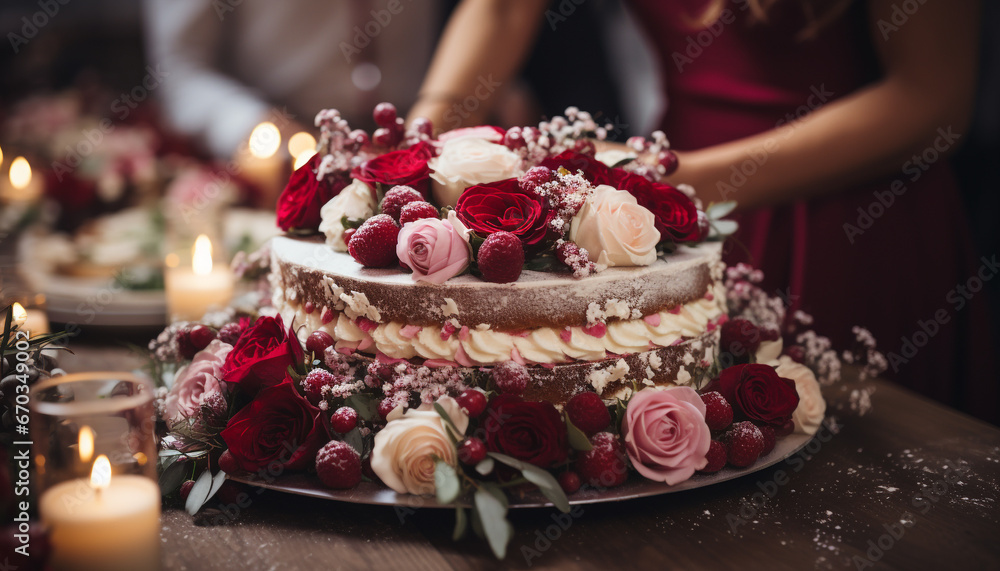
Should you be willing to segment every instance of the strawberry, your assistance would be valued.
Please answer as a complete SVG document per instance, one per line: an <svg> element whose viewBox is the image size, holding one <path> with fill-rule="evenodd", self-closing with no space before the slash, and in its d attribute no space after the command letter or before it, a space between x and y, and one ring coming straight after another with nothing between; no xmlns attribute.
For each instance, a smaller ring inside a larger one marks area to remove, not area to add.
<svg viewBox="0 0 1000 571"><path fill-rule="evenodd" d="M728 462L732 465L738 467L747 467L757 461L764 447L764 438L760 430L749 421L743 421L733 425L731 429L724 435L728 446Z"/></svg>
<svg viewBox="0 0 1000 571"><path fill-rule="evenodd" d="M413 201L402 206L399 217L399 221L401 225L420 219L435 219L439 218L438 210L430 203L422 201Z"/></svg>
<svg viewBox="0 0 1000 571"><path fill-rule="evenodd" d="M732 424L733 420L733 408L719 391L711 391L702 394L701 397L706 406L706 413L705 420L710 429L714 431L719 431L724 430Z"/></svg>
<svg viewBox="0 0 1000 571"><path fill-rule="evenodd" d="M581 479L594 486L613 487L623 484L627 480L628 472L624 447L622 443L615 435L608 432L601 432L594 435L590 441L593 448L589 451L583 452L578 455L575 465Z"/></svg>
<svg viewBox="0 0 1000 571"><path fill-rule="evenodd" d="M480 247L478 252L477 263L484 280L496 283L507 283L516 281L520 276L525 258L523 247L520 241L514 234L503 231L498 231L488 236Z"/></svg>
<svg viewBox="0 0 1000 571"><path fill-rule="evenodd" d="M565 408L566 414L572 423L589 437L607 428L611 421L610 415L606 406L600 397L595 393L587 391L574 395L568 402Z"/></svg>
<svg viewBox="0 0 1000 571"><path fill-rule="evenodd" d="M357 451L345 442L333 440L329 442L318 451L316 458L316 468L317 474L324 485L336 489L349 489L360 483L362 476L361 460Z"/></svg>
<svg viewBox="0 0 1000 571"><path fill-rule="evenodd" d="M350 431L356 427L358 420L358 414L356 410L348 406L342 406L335 411L331 416L331 426L336 433L344 434Z"/></svg>
<svg viewBox="0 0 1000 571"><path fill-rule="evenodd" d="M393 187L389 190L385 194L381 204L381 212L390 216L395 220L399 221L402 208L407 204L415 202L423 202L424 199L420 192L409 186L399 185Z"/></svg>
<svg viewBox="0 0 1000 571"><path fill-rule="evenodd" d="M725 466L728 454L726 446L720 441L712 440L706 456L708 463L698 472L707 474L717 472Z"/></svg>
<svg viewBox="0 0 1000 571"><path fill-rule="evenodd" d="M365 267L387 267L398 263L398 258L396 254L396 246L399 228L391 216L384 214L378 214L366 220L351 237L348 247L350 255Z"/></svg>

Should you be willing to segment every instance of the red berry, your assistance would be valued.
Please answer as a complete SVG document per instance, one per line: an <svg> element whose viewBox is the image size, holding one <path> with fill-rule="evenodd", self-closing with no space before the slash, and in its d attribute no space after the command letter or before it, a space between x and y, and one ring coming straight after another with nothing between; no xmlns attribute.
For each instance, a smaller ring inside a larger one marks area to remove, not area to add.
<svg viewBox="0 0 1000 571"><path fill-rule="evenodd" d="M331 427L338 433L344 434L351 431L356 427L358 420L358 415L356 409L346 406L337 409L331 416Z"/></svg>
<svg viewBox="0 0 1000 571"><path fill-rule="evenodd" d="M243 331L241 324L233 322L235 323L229 323L225 325L219 330L218 337L221 341L231 345L235 345Z"/></svg>
<svg viewBox="0 0 1000 571"><path fill-rule="evenodd" d="M526 146L526 142L519 127L511 127L504 135L502 142L502 144L512 150L516 150Z"/></svg>
<svg viewBox="0 0 1000 571"><path fill-rule="evenodd" d="M713 440L706 455L707 461L707 465L698 472L705 473L715 473L722 469L726 464L728 454L726 446L720 441Z"/></svg>
<svg viewBox="0 0 1000 571"><path fill-rule="evenodd" d="M595 393L587 391L574 395L566 405L565 410L569 419L573 424L587 435L591 436L607 428L611 421L610 413L601 398Z"/></svg>
<svg viewBox="0 0 1000 571"><path fill-rule="evenodd" d="M309 301L308 301L303 304L303 310L304 310L306 314L312 314L315 310L315 306L313 302Z"/></svg>
<svg viewBox="0 0 1000 571"><path fill-rule="evenodd" d="M763 438L763 448L761 452L761 456L767 455L769 453L773 450L777 440L775 429L769 426L758 426Z"/></svg>
<svg viewBox="0 0 1000 571"><path fill-rule="evenodd" d="M335 315L332 310L328 309L330 308L325 306L321 311L321 321L324 325L330 323L334 319Z"/></svg>
<svg viewBox="0 0 1000 571"><path fill-rule="evenodd" d="M667 151L661 153L659 162L665 169L664 175L668 176L676 172L679 165L679 161L677 155L672 151Z"/></svg>
<svg viewBox="0 0 1000 571"><path fill-rule="evenodd" d="M433 135L433 124L431 120L424 117L417 117L411 124L412 128L419 133L429 137Z"/></svg>
<svg viewBox="0 0 1000 571"><path fill-rule="evenodd" d="M424 199L420 192L409 186L399 185L393 187L389 190L385 194L381 204L381 212L390 216L397 221L400 219L401 208L405 205L413 202L424 201Z"/></svg>
<svg viewBox="0 0 1000 571"><path fill-rule="evenodd" d="M484 280L496 283L507 283L516 281L520 276L525 257L523 247L520 241L514 234L504 231L500 231L489 235L479 248L477 263Z"/></svg>
<svg viewBox="0 0 1000 571"><path fill-rule="evenodd" d="M485 411L487 404L487 400L485 394L481 391L474 389L467 389L456 398L456 401L462 409L463 408L470 418L477 418Z"/></svg>
<svg viewBox="0 0 1000 571"><path fill-rule="evenodd" d="M199 324L191 328L189 334L190 341L194 348L199 351L207 347L216 337L216 333L211 328Z"/></svg>
<svg viewBox="0 0 1000 571"><path fill-rule="evenodd" d="M190 328L182 328L177 334L176 339L179 353L182 358L189 360L193 358L198 351L190 339Z"/></svg>
<svg viewBox="0 0 1000 571"><path fill-rule="evenodd" d="M181 484L179 492L181 500L186 501L195 483L195 480L186 480Z"/></svg>
<svg viewBox="0 0 1000 571"><path fill-rule="evenodd" d="M318 451L316 458L316 472L323 484L330 488L337 489L349 489L360 483L362 476L362 469L360 456L356 450L345 442L333 440L329 442Z"/></svg>
<svg viewBox="0 0 1000 571"><path fill-rule="evenodd" d="M523 394L527 387L529 382L530 376L526 367L513 361L506 361L495 366L492 370L492 377L499 391L506 394L519 395Z"/></svg>
<svg viewBox="0 0 1000 571"><path fill-rule="evenodd" d="M782 437L786 436L790 434L794 431L794 424L792 420L788 420L783 426L774 428L776 437Z"/></svg>
<svg viewBox="0 0 1000 571"><path fill-rule="evenodd" d="M764 446L764 438L760 430L749 421L743 421L734 424L725 436L728 448L728 462L737 467L746 467L751 465L759 458Z"/></svg>
<svg viewBox="0 0 1000 571"><path fill-rule="evenodd" d="M220 469L228 474L231 474L243 472L235 458L228 449L221 454L221 455L218 461L218 465Z"/></svg>
<svg viewBox="0 0 1000 571"><path fill-rule="evenodd" d="M378 407L377 412L382 419L384 419L396 408L391 399L386 398L380 401Z"/></svg>
<svg viewBox="0 0 1000 571"><path fill-rule="evenodd" d="M399 217L400 224L405 224L420 219L435 219L439 218L438 210L430 203L423 201L413 201L402 206Z"/></svg>
<svg viewBox="0 0 1000 571"><path fill-rule="evenodd" d="M334 340L330 334L321 330L317 330L310 334L307 339L305 345L306 350L317 356L322 357L326 349L334 344Z"/></svg>
<svg viewBox="0 0 1000 571"><path fill-rule="evenodd" d="M375 106L373 113L373 119L378 126L388 128L395 125L397 117L397 110L393 104L386 102L382 102Z"/></svg>
<svg viewBox="0 0 1000 571"><path fill-rule="evenodd" d="M340 375L336 375L325 369L320 368L316 368L311 370L301 382L306 397L314 405L319 403L323 398L323 388L327 386L332 386L340 384L346 381L346 377Z"/></svg>
<svg viewBox="0 0 1000 571"><path fill-rule="evenodd" d="M378 214L365 221L352 236L348 245L349 252L362 266L375 268L392 266L397 263L396 246L399 228L391 216L384 214Z"/></svg>
<svg viewBox="0 0 1000 571"><path fill-rule="evenodd" d="M474 437L469 437L460 443L458 447L458 455L459 459L462 463L470 466L474 466L486 458L487 451L485 445L481 439Z"/></svg>
<svg viewBox="0 0 1000 571"><path fill-rule="evenodd" d="M702 394L701 397L706 407L706 414L705 419L706 423L711 430L716 431L724 430L732 424L733 418L733 411L732 407L719 391L711 391Z"/></svg>
<svg viewBox="0 0 1000 571"><path fill-rule="evenodd" d="M342 234L342 240L345 245L349 245L350 239L354 234L357 230L354 228L346 228Z"/></svg>
<svg viewBox="0 0 1000 571"><path fill-rule="evenodd" d="M580 489L581 485L580 475L573 471L566 471L559 474L558 478L558 482L560 486L567 495L571 495Z"/></svg>
<svg viewBox="0 0 1000 571"><path fill-rule="evenodd" d="M529 169L519 180L520 187L527 192L533 192L539 187L555 179L555 172L548 168L540 166L536 166Z"/></svg>
<svg viewBox="0 0 1000 571"><path fill-rule="evenodd" d="M624 446L616 436L608 432L600 432L591 437L590 441L593 448L589 451L580 453L577 458L575 466L582 480L587 482L594 486L613 487L624 483L628 475Z"/></svg>

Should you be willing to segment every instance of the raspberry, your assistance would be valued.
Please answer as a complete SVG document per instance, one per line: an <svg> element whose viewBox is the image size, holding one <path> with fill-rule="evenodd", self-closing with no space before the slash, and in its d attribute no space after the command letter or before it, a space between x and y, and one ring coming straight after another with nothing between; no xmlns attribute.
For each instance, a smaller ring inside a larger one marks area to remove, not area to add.
<svg viewBox="0 0 1000 571"><path fill-rule="evenodd" d="M571 495L580 489L581 485L580 475L573 471L566 471L558 475L558 482L560 486L567 495Z"/></svg>
<svg viewBox="0 0 1000 571"><path fill-rule="evenodd" d="M373 119L378 126L388 128L395 124L397 116L397 110L393 104L386 102L382 102L375 106L373 113Z"/></svg>
<svg viewBox="0 0 1000 571"><path fill-rule="evenodd" d="M424 199L420 192L409 186L400 185L393 187L386 192L381 204L381 212L390 216L397 221L400 219L401 209L407 204L414 202L423 202Z"/></svg>
<svg viewBox="0 0 1000 571"><path fill-rule="evenodd" d="M514 234L504 231L500 231L489 235L479 248L477 263L484 280L496 283L507 283L516 281L521 273L525 258L523 248L520 241Z"/></svg>
<svg viewBox="0 0 1000 571"><path fill-rule="evenodd" d="M590 440L593 447L590 451L581 453L577 458L575 466L582 480L587 482L594 486L613 487L624 483L628 475L624 446L616 436L608 432L602 432L594 435Z"/></svg>
<svg viewBox="0 0 1000 571"><path fill-rule="evenodd" d="M763 437L763 448L761 452L761 456L767 455L769 453L773 450L776 443L776 433L775 429L769 426L757 426Z"/></svg>
<svg viewBox="0 0 1000 571"><path fill-rule="evenodd" d="M362 476L361 460L357 451L345 442L335 440L328 443L319 450L316 457L316 468L317 474L324 485L336 489L349 489L360 483Z"/></svg>
<svg viewBox="0 0 1000 571"><path fill-rule="evenodd" d="M513 361L508 361L499 364L492 369L492 377L500 392L519 396L526 390L528 383L530 377L526 367Z"/></svg>
<svg viewBox="0 0 1000 571"><path fill-rule="evenodd" d="M400 225L420 219L425 219L430 218L435 219L439 218L438 210L430 203L423 201L414 201L403 205L399 217Z"/></svg>
<svg viewBox="0 0 1000 571"><path fill-rule="evenodd" d="M354 259L366 267L387 267L397 263L396 246L399 228L391 216L384 214L378 214L366 220L352 236L348 245L349 252Z"/></svg>
<svg viewBox="0 0 1000 571"><path fill-rule="evenodd" d="M720 441L713 440L710 444L710 447L706 455L707 461L707 465L698 472L702 473L715 473L722 469L726 464L728 454L726 446Z"/></svg>
<svg viewBox="0 0 1000 571"><path fill-rule="evenodd" d="M243 472L235 458L228 449L221 454L218 461L218 465L220 469L228 474L233 474Z"/></svg>
<svg viewBox="0 0 1000 571"><path fill-rule="evenodd" d="M534 192L539 187L555 179L555 173L549 168L541 166L536 166L528 170L519 180L520 187L527 192Z"/></svg>
<svg viewBox="0 0 1000 571"><path fill-rule="evenodd" d="M219 330L218 337L220 340L230 345L235 345L243 331L241 324L233 322L235 323L228 323Z"/></svg>
<svg viewBox="0 0 1000 571"><path fill-rule="evenodd" d="M485 445L481 439L475 437L471 437L464 440L458 447L458 455L459 459L462 463L470 466L474 466L486 458L487 451Z"/></svg>
<svg viewBox="0 0 1000 571"><path fill-rule="evenodd" d="M467 389L456 398L456 401L462 409L463 408L470 418L477 418L484 412L487 405L487 400L485 394L481 391L474 389Z"/></svg>
<svg viewBox="0 0 1000 571"><path fill-rule="evenodd" d="M719 391L711 391L700 395L706 406L706 413L705 420L709 428L714 431L719 431L724 430L732 424L733 420L733 411L732 407Z"/></svg>
<svg viewBox="0 0 1000 571"><path fill-rule="evenodd" d="M177 334L177 340L178 350L181 357L188 360L193 359L194 355L198 352L191 340L190 335L190 328L183 328Z"/></svg>
<svg viewBox="0 0 1000 571"><path fill-rule="evenodd" d="M342 376L336 375L324 369L317 368L310 371L301 382L306 398L313 404L317 404L323 397L322 387L340 384L346 379Z"/></svg>
<svg viewBox="0 0 1000 571"><path fill-rule="evenodd" d="M323 355L326 349L334 344L334 340L330 334L324 331L318 330L310 334L306 341L305 346L306 350L313 353L318 356Z"/></svg>
<svg viewBox="0 0 1000 571"><path fill-rule="evenodd" d="M331 427L338 433L344 434L351 431L356 427L358 420L358 414L356 410L348 406L344 406L337 409L331 416Z"/></svg>
<svg viewBox="0 0 1000 571"><path fill-rule="evenodd" d="M754 463L759 457L764 447L764 438L760 430L749 421L743 421L733 425L731 429L724 435L728 446L728 462L732 465L738 467L747 467Z"/></svg>
<svg viewBox="0 0 1000 571"><path fill-rule="evenodd" d="M382 419L385 419L396 407L392 399L386 398L379 402L377 412Z"/></svg>
<svg viewBox="0 0 1000 571"><path fill-rule="evenodd" d="M195 483L195 480L185 480L181 485L179 491L181 500L186 501Z"/></svg>
<svg viewBox="0 0 1000 571"><path fill-rule="evenodd" d="M592 436L608 427L611 421L610 415L606 406L600 397L595 393L587 391L573 396L568 402L565 409L568 417L571 422L588 436Z"/></svg>
<svg viewBox="0 0 1000 571"><path fill-rule="evenodd" d="M216 333L210 328L200 324L190 328L189 337L190 341L194 348L198 351L202 350L208 346L216 337Z"/></svg>

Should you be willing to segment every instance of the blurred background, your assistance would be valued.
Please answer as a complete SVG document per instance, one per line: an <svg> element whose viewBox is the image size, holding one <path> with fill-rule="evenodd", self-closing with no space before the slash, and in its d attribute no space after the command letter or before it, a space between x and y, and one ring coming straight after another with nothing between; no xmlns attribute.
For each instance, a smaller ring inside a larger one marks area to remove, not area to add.
<svg viewBox="0 0 1000 571"><path fill-rule="evenodd" d="M403 115L414 100L439 35L456 1L403 2L404 16L386 12L386 0L300 0L281 2L258 0L88 0L5 0L0 7L0 25L6 38L0 54L0 291L4 306L16 300L55 328L71 332L70 344L96 338L142 345L165 323L164 265L176 264L189 239L170 229L182 227L210 237L216 263L226 263L239 252L251 252L276 232L272 206L294 165L309 158L315 143L312 119L320 108L338 108L355 128L372 129L371 108L380 101L394 102ZM529 125L574 105L615 126L612 138L623 141L632 134L648 135L667 103L659 99L658 73L630 13L616 0L561 1L552 4L572 16L544 25L528 64L518 81L497 87L494 123L502 126ZM993 167L1000 152L1000 45L997 38L1000 10L996 2L984 2L979 94L972 129L952 161L960 174L968 216L981 254L1000 253L1000 194ZM987 282L996 324L1000 322L1000 279Z"/></svg>

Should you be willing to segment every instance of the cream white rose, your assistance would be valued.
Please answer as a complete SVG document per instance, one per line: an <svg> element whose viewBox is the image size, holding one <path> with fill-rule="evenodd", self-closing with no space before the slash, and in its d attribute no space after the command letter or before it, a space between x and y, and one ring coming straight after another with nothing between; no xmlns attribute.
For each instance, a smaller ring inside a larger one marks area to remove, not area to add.
<svg viewBox="0 0 1000 571"><path fill-rule="evenodd" d="M778 361L776 372L781 377L793 380L799 397L799 403L792 416L795 432L810 435L816 434L825 416L826 404L821 393L820 386L814 374L808 367L796 362L787 356L782 356Z"/></svg>
<svg viewBox="0 0 1000 571"><path fill-rule="evenodd" d="M440 155L430 160L427 165L431 168L432 190L433 197L438 205L455 206L461 193L470 186L513 178L521 175L519 155L502 145L493 143L480 138L468 137L460 137L447 140L442 147Z"/></svg>
<svg viewBox="0 0 1000 571"><path fill-rule="evenodd" d="M778 366L778 360L783 350L783 341L780 336L776 341L762 341L759 345L758 349L755 354L755 362L774 366Z"/></svg>
<svg viewBox="0 0 1000 571"><path fill-rule="evenodd" d="M606 184L597 187L571 222L569 239L587 250L591 261L608 266L643 266L651 264L656 258L655 246L660 240L660 233L655 227L655 217L652 212L638 204L636 199L628 192L614 189Z"/></svg>
<svg viewBox="0 0 1000 571"><path fill-rule="evenodd" d="M347 252L348 248L343 239L345 229L341 221L344 216L351 218L366 219L374 215L376 204L375 196L370 187L365 183L359 180L355 180L336 196L327 202L321 209L321 222L318 229L326 235L326 243L336 251Z"/></svg>
<svg viewBox="0 0 1000 571"><path fill-rule="evenodd" d="M375 435L374 444L371 456L371 466L376 475L388 486L396 492L430 496L436 492L434 478L436 460L442 460L453 466L457 464L457 452L448 434L449 429L431 405L426 404L417 409L410 409L404 413L398 408L389 414L386 426ZM437 402L444 408L460 433L454 435L456 439L462 440L470 420L452 397L441 397Z"/></svg>

